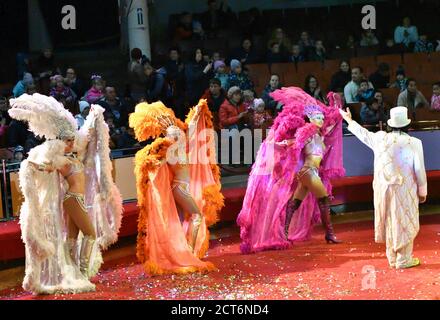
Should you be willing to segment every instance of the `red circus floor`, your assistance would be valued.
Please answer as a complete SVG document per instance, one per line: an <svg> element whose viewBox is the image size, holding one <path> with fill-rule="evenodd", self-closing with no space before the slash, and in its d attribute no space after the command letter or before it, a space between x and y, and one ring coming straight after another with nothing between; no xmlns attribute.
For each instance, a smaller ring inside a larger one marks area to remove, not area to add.
<svg viewBox="0 0 440 320"><path fill-rule="evenodd" d="M440 299L440 215L429 215L421 217L421 229L415 243L415 256L420 258L422 265L416 268L403 270L395 270L388 267L386 258L384 245L373 243L373 225L371 221L355 222L336 224L335 229L339 238L345 240L343 245L328 245L323 240L323 232L320 226L316 227L311 241L298 244L290 250L264 252L251 255L241 255L239 251L239 240L237 229L222 230L222 239L212 240L208 258L221 269L216 273L151 277L144 274L141 265L137 263L134 254L134 244L130 243L124 247L110 251L105 258L107 262L96 277L91 280L97 284L97 292L73 295L35 296L23 291L19 285L23 272L21 268L7 279L15 276L17 280L13 288L0 290L0 299L193 299ZM6 276L0 274L0 280Z"/></svg>

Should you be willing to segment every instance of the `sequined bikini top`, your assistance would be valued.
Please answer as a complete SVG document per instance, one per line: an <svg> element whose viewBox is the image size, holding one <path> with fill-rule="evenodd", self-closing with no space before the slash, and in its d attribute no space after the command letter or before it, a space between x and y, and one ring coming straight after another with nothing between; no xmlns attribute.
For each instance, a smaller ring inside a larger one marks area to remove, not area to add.
<svg viewBox="0 0 440 320"><path fill-rule="evenodd" d="M66 177L66 178L75 174L83 172L84 168L84 166L82 162L77 158L76 154L72 153L68 153L70 154L65 154L65 155L69 160L71 164L71 168L69 173Z"/></svg>
<svg viewBox="0 0 440 320"><path fill-rule="evenodd" d="M317 156L322 158L324 156L326 147L323 141L322 135L316 134L308 141L304 148L304 154L306 157L309 156Z"/></svg>

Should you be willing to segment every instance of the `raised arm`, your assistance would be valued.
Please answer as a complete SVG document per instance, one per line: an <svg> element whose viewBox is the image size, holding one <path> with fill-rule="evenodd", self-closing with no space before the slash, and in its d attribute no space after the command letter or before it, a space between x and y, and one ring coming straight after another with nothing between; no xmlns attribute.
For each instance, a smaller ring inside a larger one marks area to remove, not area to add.
<svg viewBox="0 0 440 320"><path fill-rule="evenodd" d="M360 140L370 148L373 149L375 144L375 134L371 132L364 128L355 121L352 118L351 112L350 111L348 107L345 112L343 109L340 109L340 113L345 121L349 124L347 129L352 133Z"/></svg>

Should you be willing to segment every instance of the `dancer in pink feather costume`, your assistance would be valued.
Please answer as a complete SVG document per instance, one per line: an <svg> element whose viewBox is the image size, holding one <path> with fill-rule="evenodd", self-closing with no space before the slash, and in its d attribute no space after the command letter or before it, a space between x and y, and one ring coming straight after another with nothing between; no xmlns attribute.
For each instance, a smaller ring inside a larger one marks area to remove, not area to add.
<svg viewBox="0 0 440 320"><path fill-rule="evenodd" d="M284 105L283 110L278 116L266 139L261 146L250 175L242 209L237 219L241 232L241 252L248 253L274 249L286 249L295 241L304 241L310 238L313 225L321 221L325 229L325 240L329 243L339 243L334 234L330 218L331 179L345 175L342 156L342 119L339 113L342 104L340 95L333 93L328 93L329 106L322 104L299 88L289 87L274 91L271 95L274 99Z"/></svg>

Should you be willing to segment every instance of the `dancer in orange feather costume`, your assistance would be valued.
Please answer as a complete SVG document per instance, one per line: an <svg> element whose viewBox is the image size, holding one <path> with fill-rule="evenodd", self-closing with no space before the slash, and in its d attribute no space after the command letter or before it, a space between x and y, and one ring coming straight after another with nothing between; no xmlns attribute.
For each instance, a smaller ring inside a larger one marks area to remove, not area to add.
<svg viewBox="0 0 440 320"><path fill-rule="evenodd" d="M137 183L138 203L140 211L138 225L137 256L148 274L155 275L174 273L179 274L217 270L212 263L200 260L205 256L209 246L209 226L217 222L219 211L224 204L220 188L220 173L215 161L215 142L212 127L212 115L205 100L200 100L198 105L191 109L184 123L175 117L174 112L159 101L151 104L141 103L137 105L134 113L130 115L130 127L134 128L136 138L140 141L155 138L153 142L137 152L135 159L135 171Z"/></svg>

